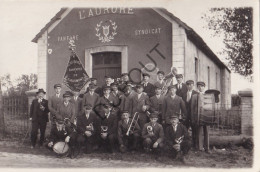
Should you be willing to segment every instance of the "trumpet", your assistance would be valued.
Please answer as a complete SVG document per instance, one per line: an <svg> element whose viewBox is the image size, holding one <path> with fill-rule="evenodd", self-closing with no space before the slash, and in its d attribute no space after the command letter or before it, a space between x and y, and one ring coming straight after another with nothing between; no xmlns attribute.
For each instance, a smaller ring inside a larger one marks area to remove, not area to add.
<svg viewBox="0 0 260 172"><path fill-rule="evenodd" d="M147 131L149 134L153 134L153 127L151 126L147 126Z"/></svg>
<svg viewBox="0 0 260 172"><path fill-rule="evenodd" d="M130 132L133 133L139 118L139 116L138 112L136 112L133 117L129 127L126 133L127 136L129 136Z"/></svg>
<svg viewBox="0 0 260 172"><path fill-rule="evenodd" d="M108 126L101 126L101 135L103 133L107 133L108 129Z"/></svg>

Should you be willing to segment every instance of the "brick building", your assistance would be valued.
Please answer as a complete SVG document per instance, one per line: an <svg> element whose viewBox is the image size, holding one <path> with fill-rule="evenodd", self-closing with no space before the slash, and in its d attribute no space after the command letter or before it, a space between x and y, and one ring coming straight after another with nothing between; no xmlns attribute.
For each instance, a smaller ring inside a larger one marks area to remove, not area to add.
<svg viewBox="0 0 260 172"><path fill-rule="evenodd" d="M172 66L177 68L178 72L184 74L184 80L204 81L209 89L216 89L221 92L220 101L224 104L231 104L230 81L230 71L211 50L197 33L191 28L165 9L159 8L62 8L40 32L35 37L32 41L38 44L38 87L43 88L47 90L47 96L53 93L53 85L56 83L61 83L67 66L70 54L68 47L68 41L71 39L75 40L76 48L76 52L89 76L97 77L100 84L102 84L103 77L108 74L114 77L119 77L121 73L130 72L131 78L136 82L140 81L141 77L141 71L145 71L152 75L152 82L156 81L156 71L163 70L166 74L169 73Z"/></svg>

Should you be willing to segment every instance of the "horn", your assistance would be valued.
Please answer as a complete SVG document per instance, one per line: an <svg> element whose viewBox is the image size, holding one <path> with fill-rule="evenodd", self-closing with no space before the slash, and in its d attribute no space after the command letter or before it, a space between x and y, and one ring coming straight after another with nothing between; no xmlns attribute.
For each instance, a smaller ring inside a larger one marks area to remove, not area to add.
<svg viewBox="0 0 260 172"><path fill-rule="evenodd" d="M153 127L151 126L147 126L147 129L148 133L152 133L153 131Z"/></svg>
<svg viewBox="0 0 260 172"><path fill-rule="evenodd" d="M106 133L108 129L108 126L101 126L101 133Z"/></svg>

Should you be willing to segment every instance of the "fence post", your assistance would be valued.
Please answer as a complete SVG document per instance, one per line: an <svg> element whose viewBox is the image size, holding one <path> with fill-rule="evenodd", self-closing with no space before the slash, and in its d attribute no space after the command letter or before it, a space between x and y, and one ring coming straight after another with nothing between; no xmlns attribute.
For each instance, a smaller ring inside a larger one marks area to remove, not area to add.
<svg viewBox="0 0 260 172"><path fill-rule="evenodd" d="M241 134L244 135L252 136L253 125L252 124L252 101L253 95L251 90L241 90L243 91L238 91L238 93L241 98L241 102L240 106L241 112Z"/></svg>
<svg viewBox="0 0 260 172"><path fill-rule="evenodd" d="M4 114L3 111L3 100L1 86L1 80L0 82L0 132L1 134L0 135L3 136L4 136L5 130Z"/></svg>

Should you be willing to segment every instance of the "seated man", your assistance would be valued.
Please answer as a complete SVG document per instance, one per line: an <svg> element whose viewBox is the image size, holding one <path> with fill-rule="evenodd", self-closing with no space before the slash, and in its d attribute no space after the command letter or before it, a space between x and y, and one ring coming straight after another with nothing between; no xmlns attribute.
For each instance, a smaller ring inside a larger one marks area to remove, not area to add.
<svg viewBox="0 0 260 172"><path fill-rule="evenodd" d="M111 105L104 105L104 116L101 120L101 132L100 134L101 146L108 151L114 153L116 148L115 147L116 142L117 122L117 117L115 113L111 112L112 110L112 109Z"/></svg>
<svg viewBox="0 0 260 172"><path fill-rule="evenodd" d="M190 149L191 145L189 135L187 130L185 126L180 123L179 122L178 114L173 114L175 115L171 115L169 119L171 123L171 125L167 127L165 133L165 137L166 151L176 158L179 157L184 163L185 161L185 160L184 156L187 155Z"/></svg>
<svg viewBox="0 0 260 172"><path fill-rule="evenodd" d="M79 150L82 146L86 146L86 150L85 153L90 153L93 151L93 147L96 146L97 146L97 142L96 137L97 137L97 133L100 133L100 121L96 115L92 112L92 108L91 105L86 105L83 110L85 110L84 111L83 115L79 116L77 119L77 130L79 134L77 140L77 141L79 145Z"/></svg>
<svg viewBox="0 0 260 172"><path fill-rule="evenodd" d="M161 124L157 123L158 118L158 114L159 113L155 112L150 115L150 122L145 124L143 129L142 130L142 134L144 150L147 152L153 151L151 150L153 149L156 153L160 153L162 148L163 148L163 143L164 133L163 128Z"/></svg>
<svg viewBox="0 0 260 172"><path fill-rule="evenodd" d="M68 127L65 126L63 120L58 120L56 123L56 127L53 127L51 130L50 136L49 138L49 142L47 146L52 149L54 144L60 141L63 141L69 144L70 148L70 154L69 154L71 158L73 158L78 154L75 154L76 148L76 141L77 133L72 130L72 128Z"/></svg>
<svg viewBox="0 0 260 172"><path fill-rule="evenodd" d="M122 152L126 152L127 149L132 150L134 150L133 151L137 149L137 145L140 138L140 134L141 130L137 122L136 123L132 123L132 125L135 125L134 130L129 132L128 131L131 124L132 119L130 118L129 117L129 113L128 111L124 111L123 110L121 119L118 123L118 139L120 147L120 151Z"/></svg>

